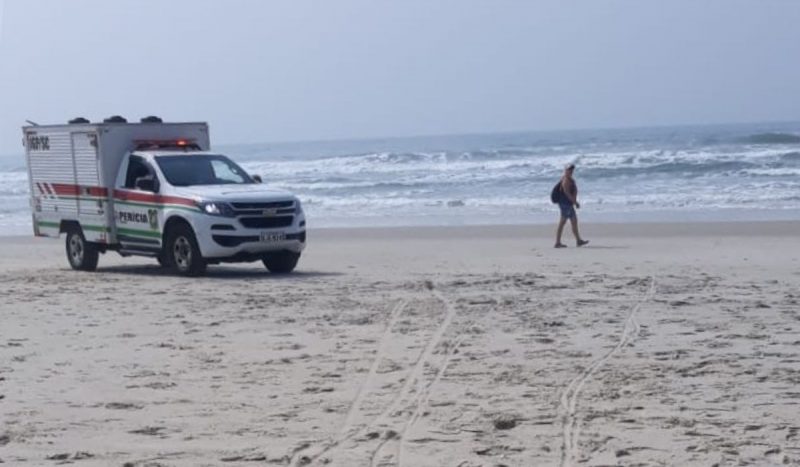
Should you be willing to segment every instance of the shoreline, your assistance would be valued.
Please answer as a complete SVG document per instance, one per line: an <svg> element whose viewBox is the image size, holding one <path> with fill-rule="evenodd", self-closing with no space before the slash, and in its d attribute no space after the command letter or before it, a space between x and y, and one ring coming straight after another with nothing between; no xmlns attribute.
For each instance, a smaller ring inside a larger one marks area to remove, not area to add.
<svg viewBox="0 0 800 467"><path fill-rule="evenodd" d="M800 220L768 220L762 221L742 220L740 221L666 222L588 222L580 221L579 228L587 236L658 237L693 236L745 236L760 235L773 236L800 235ZM320 236L324 238L339 238L357 235L367 237L383 236L417 238L427 238L445 234L458 237L473 237L480 234L510 236L527 236L535 238L554 236L556 221L550 223L508 224L425 225L395 226L312 227L308 229L309 235ZM18 242L28 239L49 239L46 237L36 237L32 234L0 235L0 243L5 241ZM564 231L564 238L570 239L572 234L568 223Z"/></svg>
<svg viewBox="0 0 800 467"><path fill-rule="evenodd" d="M800 235L800 220L794 221L731 221L719 222L715 221L701 222L641 222L631 223L619 222L593 223L580 221L579 230L589 238L593 235L605 237L610 236L633 237L671 237L687 235L692 236L737 236L766 235L771 236ZM385 235L414 238L435 237L442 233L459 237L473 237L482 233L507 236L554 237L556 222L548 224L506 224L447 226L400 226L378 227L336 227L309 229L310 233L317 232L332 237L345 236L360 232L368 236ZM563 236L568 240L573 237L568 224L566 224Z"/></svg>
<svg viewBox="0 0 800 467"><path fill-rule="evenodd" d="M460 208L444 209L438 214L413 217L399 215L395 217L383 216L369 216L358 218L332 218L320 217L308 212L311 227L315 230L362 229L386 229L397 228L402 229L524 227L528 226L536 228L555 224L558 218L558 209L549 205L546 209L532 208L485 212L480 211L458 214ZM742 209L738 208L707 210L598 211L586 206L577 213L581 225L632 225L637 226L683 224L699 224L783 223L800 222L800 207L789 209ZM24 236L33 231L30 225L30 212L21 216L17 214L4 219L0 218L5 224L0 230L0 238ZM509 218L513 222L505 222Z"/></svg>

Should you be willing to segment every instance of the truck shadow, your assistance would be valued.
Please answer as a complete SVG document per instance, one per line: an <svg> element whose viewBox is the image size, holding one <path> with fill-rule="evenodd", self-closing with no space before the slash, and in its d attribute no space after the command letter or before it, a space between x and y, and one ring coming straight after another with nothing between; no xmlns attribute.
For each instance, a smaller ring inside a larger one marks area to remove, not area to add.
<svg viewBox="0 0 800 467"><path fill-rule="evenodd" d="M244 279L287 280L303 280L313 278L343 276L347 273L335 271L316 271L299 269L289 274L274 274L263 268L252 267L210 266L204 276L194 278L179 276L164 268L154 265L126 265L122 266L111 266L97 269L97 274L114 274L140 276L184 278L189 279L237 280Z"/></svg>

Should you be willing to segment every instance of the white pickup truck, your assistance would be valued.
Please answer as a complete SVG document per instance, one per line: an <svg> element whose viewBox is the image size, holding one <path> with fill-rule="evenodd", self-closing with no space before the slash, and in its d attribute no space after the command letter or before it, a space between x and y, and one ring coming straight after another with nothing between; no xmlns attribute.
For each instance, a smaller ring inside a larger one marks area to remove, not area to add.
<svg viewBox="0 0 800 467"><path fill-rule="evenodd" d="M195 276L204 274L207 265L225 262L261 261L272 273L288 273L294 269L306 244L306 222L300 201L290 193L268 188L224 155L210 151L208 125L204 123L165 123L156 117L144 117L140 123L129 123L116 115L97 124L78 117L66 125L33 125L23 127L35 235L53 237L66 233L66 254L72 269L90 271L96 269L100 252L116 251L123 256L136 255L157 258L159 263L182 275Z"/></svg>

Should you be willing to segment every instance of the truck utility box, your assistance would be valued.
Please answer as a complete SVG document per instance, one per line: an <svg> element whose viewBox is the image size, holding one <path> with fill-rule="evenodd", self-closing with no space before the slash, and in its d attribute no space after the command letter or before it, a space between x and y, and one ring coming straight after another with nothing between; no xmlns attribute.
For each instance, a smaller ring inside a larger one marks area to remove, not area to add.
<svg viewBox="0 0 800 467"><path fill-rule="evenodd" d="M35 235L54 237L66 233L66 250L71 267L89 271L96 268L98 254L111 250L127 255L151 256L180 274L201 275L209 263L261 260L272 272L289 272L293 270L305 245L305 217L299 200L291 194L266 187L224 155L210 151L208 124L202 122L165 123L156 117L143 118L141 123L128 123L120 117L112 117L101 123L91 123L84 119L76 119L65 125L32 125L23 127Z"/></svg>

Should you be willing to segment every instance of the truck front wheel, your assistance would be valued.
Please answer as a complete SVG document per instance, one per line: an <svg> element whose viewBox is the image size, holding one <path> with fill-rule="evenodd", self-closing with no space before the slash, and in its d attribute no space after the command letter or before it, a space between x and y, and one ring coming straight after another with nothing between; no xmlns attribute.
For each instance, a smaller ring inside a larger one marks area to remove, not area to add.
<svg viewBox="0 0 800 467"><path fill-rule="evenodd" d="M87 242L79 226L72 226L67 230L66 243L66 252L69 263L72 268L76 270L89 271L94 271L98 265L99 251L89 242Z"/></svg>
<svg viewBox="0 0 800 467"><path fill-rule="evenodd" d="M270 272L275 273L284 274L292 272L296 266L300 257L300 253L288 251L279 252L267 254L262 260L265 266Z"/></svg>
<svg viewBox="0 0 800 467"><path fill-rule="evenodd" d="M179 224L170 229L166 241L165 250L163 254L170 268L178 274L188 276L199 276L205 273L207 264L200 251L194 234L192 230L188 225L183 224Z"/></svg>

